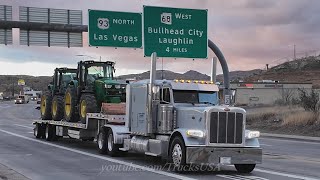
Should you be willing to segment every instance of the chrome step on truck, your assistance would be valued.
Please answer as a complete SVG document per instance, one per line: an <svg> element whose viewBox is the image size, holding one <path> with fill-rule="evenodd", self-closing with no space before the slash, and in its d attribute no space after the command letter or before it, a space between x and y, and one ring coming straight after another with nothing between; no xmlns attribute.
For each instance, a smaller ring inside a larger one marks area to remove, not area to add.
<svg viewBox="0 0 320 180"><path fill-rule="evenodd" d="M173 80L156 80L156 55L153 53L151 69L150 79L135 82L131 83L126 86L126 99L124 111L124 115L116 115L109 113L87 113L86 124L57 121L34 120L36 138L45 137L48 141L53 140L57 137L68 137L85 140L93 140L96 138L98 151L102 154L107 154L111 156L119 155L119 151L141 153L148 155L161 157L168 160L173 166L175 170L179 170L189 164L204 165L216 165L220 164L234 165L238 172L243 173L249 173L254 170L256 164L262 163L262 151L258 138L261 132L246 130L246 111L241 108L224 105L219 105L218 93L219 89L217 85L210 81ZM112 102L107 105L112 107Z"/></svg>

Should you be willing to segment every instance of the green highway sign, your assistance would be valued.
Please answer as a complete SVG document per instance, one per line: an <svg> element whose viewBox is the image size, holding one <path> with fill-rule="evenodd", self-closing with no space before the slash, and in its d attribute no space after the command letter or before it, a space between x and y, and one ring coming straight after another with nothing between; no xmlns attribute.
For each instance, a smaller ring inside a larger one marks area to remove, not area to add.
<svg viewBox="0 0 320 180"><path fill-rule="evenodd" d="M194 58L207 58L208 42L207 30L208 28L207 22L208 11L206 10L184 9L160 7L144 6L143 10L144 22L144 56L151 56L152 52L156 52L158 57Z"/></svg>
<svg viewBox="0 0 320 180"><path fill-rule="evenodd" d="M102 46L117 47L142 48L142 17L141 13L119 12L108 11L92 10L88 10L89 20L88 26L89 44L91 46Z"/></svg>

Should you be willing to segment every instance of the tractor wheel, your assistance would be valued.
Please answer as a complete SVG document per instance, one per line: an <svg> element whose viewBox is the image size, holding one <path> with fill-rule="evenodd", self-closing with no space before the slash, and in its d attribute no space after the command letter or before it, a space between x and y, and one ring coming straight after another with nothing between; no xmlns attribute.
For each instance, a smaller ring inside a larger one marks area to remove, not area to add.
<svg viewBox="0 0 320 180"><path fill-rule="evenodd" d="M64 115L64 101L62 96L57 95L53 97L52 104L52 116L53 120L58 121L62 119L63 119Z"/></svg>
<svg viewBox="0 0 320 180"><path fill-rule="evenodd" d="M48 120L52 119L51 108L52 101L52 97L51 92L46 92L42 95L41 99L41 103L40 108L41 116L42 120Z"/></svg>
<svg viewBox="0 0 320 180"><path fill-rule="evenodd" d="M79 115L77 109L77 101L76 90L73 86L69 86L66 91L64 99L64 119L69 122L77 122L78 120Z"/></svg>
<svg viewBox="0 0 320 180"><path fill-rule="evenodd" d="M80 99L80 105L79 109L80 119L82 123L86 123L86 114L89 113L94 113L98 112L97 103L95 96L92 94L82 94L81 98Z"/></svg>

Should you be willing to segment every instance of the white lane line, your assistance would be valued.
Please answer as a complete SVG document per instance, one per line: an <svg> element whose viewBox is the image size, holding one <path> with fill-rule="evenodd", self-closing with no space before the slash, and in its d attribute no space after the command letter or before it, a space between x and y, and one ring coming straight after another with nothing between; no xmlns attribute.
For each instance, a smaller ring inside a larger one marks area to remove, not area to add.
<svg viewBox="0 0 320 180"><path fill-rule="evenodd" d="M18 124L13 124L16 126L25 127L23 128L33 129L34 127L22 125Z"/></svg>
<svg viewBox="0 0 320 180"><path fill-rule="evenodd" d="M43 144L54 147L69 151L80 154L96 158L108 161L114 163L120 164L138 169L145 170L143 171L148 171L153 173L162 175L178 179L185 180L196 180L193 178L191 178L184 176L171 173L157 170L147 167L131 163L114 159L112 158L102 156L93 154L78 150L50 143L27 137L11 132L4 130L0 129L1 132L9 134L27 140L40 143Z"/></svg>
<svg viewBox="0 0 320 180"><path fill-rule="evenodd" d="M250 176L235 175L217 175L218 177L227 178L225 179L240 180L269 180L269 179L256 176L252 176L248 175Z"/></svg>
<svg viewBox="0 0 320 180"><path fill-rule="evenodd" d="M256 168L255 167L254 171L265 173L275 175L287 177L292 178L298 179L309 180L319 180L319 179L308 177L297 175L290 174L278 172L265 170Z"/></svg>
<svg viewBox="0 0 320 180"><path fill-rule="evenodd" d="M28 132L28 133L33 134L35 132L30 131L32 132Z"/></svg>

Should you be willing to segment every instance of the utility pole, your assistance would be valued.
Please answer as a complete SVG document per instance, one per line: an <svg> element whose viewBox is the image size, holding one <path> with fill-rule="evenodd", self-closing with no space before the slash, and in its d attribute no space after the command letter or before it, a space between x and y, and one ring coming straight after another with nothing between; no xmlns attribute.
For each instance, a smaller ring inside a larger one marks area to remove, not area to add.
<svg viewBox="0 0 320 180"><path fill-rule="evenodd" d="M296 59L296 45L294 43L293 47L294 59L295 61Z"/></svg>

